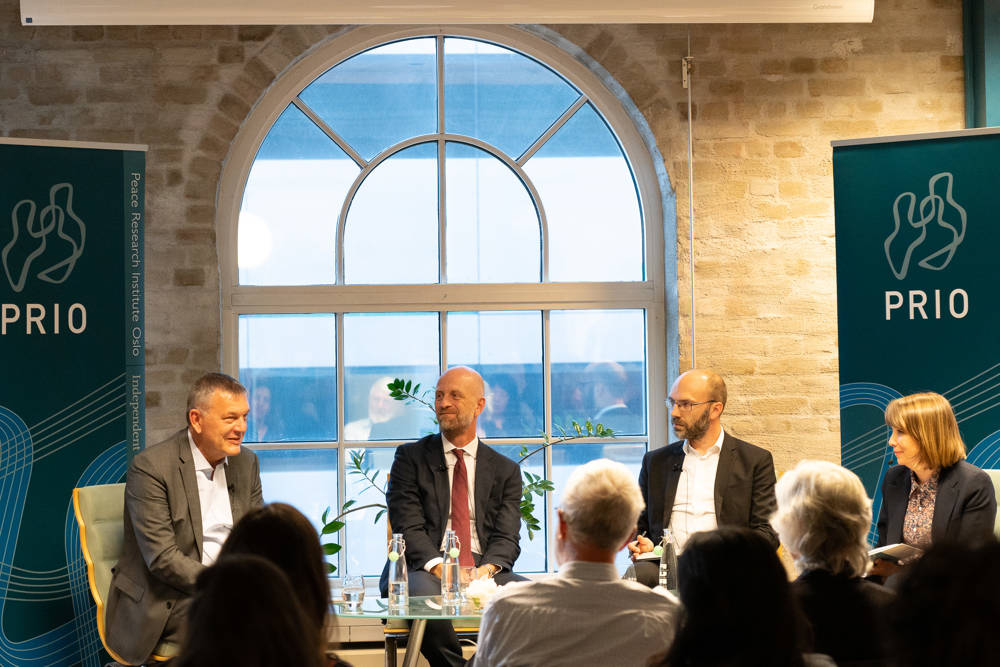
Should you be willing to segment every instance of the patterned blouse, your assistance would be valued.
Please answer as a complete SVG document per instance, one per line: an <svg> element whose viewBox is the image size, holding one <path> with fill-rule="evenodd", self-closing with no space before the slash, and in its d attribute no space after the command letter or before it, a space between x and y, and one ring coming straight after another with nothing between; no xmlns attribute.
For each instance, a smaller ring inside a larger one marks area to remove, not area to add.
<svg viewBox="0 0 1000 667"><path fill-rule="evenodd" d="M907 544L925 549L931 545L931 530L939 479L939 471L935 471L925 483L921 483L916 475L911 470L911 489L903 526L903 541Z"/></svg>

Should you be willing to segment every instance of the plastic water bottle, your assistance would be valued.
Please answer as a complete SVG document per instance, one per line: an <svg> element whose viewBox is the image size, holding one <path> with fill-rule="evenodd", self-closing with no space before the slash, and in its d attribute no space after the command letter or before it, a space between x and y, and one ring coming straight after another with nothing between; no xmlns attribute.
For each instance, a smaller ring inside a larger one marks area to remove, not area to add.
<svg viewBox="0 0 1000 667"><path fill-rule="evenodd" d="M461 603L460 566L459 560L460 548L460 542L453 529L446 532L441 575L441 590L442 604L456 606Z"/></svg>
<svg viewBox="0 0 1000 667"><path fill-rule="evenodd" d="M406 563L404 556L405 550L405 541L401 533L393 533L389 546L388 558L389 562L388 579L388 590L389 610L395 612L401 612L406 610L408 606L408 577Z"/></svg>
<svg viewBox="0 0 1000 667"><path fill-rule="evenodd" d="M663 529L663 536L661 544L662 550L660 558L658 577L658 585L670 590L677 591L677 558L675 541L669 528Z"/></svg>

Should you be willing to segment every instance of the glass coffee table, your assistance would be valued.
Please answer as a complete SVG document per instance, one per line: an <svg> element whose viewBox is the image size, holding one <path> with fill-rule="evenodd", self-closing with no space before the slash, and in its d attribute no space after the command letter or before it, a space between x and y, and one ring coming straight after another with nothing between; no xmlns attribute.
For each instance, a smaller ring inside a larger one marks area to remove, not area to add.
<svg viewBox="0 0 1000 667"><path fill-rule="evenodd" d="M366 597L360 606L352 609L341 601L334 601L333 608L336 615L343 618L373 618L389 620L411 620L408 640L403 661L403 667L414 667L417 663L427 620L466 620L478 622L482 615L482 609L477 607L470 602L464 602L457 607L443 607L440 596L411 596L405 609L389 611L387 599L371 597ZM386 642L386 652L395 651L395 643ZM387 665L396 663L394 653L391 660L387 654Z"/></svg>

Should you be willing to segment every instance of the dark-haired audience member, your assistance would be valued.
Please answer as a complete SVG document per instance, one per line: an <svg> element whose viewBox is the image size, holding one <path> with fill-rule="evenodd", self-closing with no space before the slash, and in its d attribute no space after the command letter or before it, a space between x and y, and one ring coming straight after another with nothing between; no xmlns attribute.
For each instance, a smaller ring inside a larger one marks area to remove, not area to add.
<svg viewBox="0 0 1000 667"><path fill-rule="evenodd" d="M249 554L261 556L278 566L290 580L295 596L318 631L320 639L318 651L325 652L330 621L330 591L324 554L317 532L309 520L293 506L282 503L273 503L252 510L237 523L221 550L220 559L235 554ZM348 666L331 653L327 661L329 666Z"/></svg>
<svg viewBox="0 0 1000 667"><path fill-rule="evenodd" d="M884 664L889 655L886 611L896 595L884 586L862 579L869 566L867 535L872 519L871 503L859 478L847 469L826 461L804 460L778 480L776 490L778 509L771 521L785 547L794 560L801 574L792 584L792 589L812 627L814 651L832 656L840 666Z"/></svg>
<svg viewBox="0 0 1000 667"><path fill-rule="evenodd" d="M187 639L179 657L171 663L177 667L217 667L221 665L238 665L242 667L322 667L321 657L316 650L319 640L319 630L310 620L295 596L288 578L276 565L259 556L239 554L221 558L198 576L195 595L190 605Z"/></svg>
<svg viewBox="0 0 1000 667"><path fill-rule="evenodd" d="M556 557L560 564L558 577L538 581L508 584L491 602L482 619L479 646L473 662L478 667L539 665L577 667L584 665L643 665L651 655L662 652L670 644L677 607L675 600L638 583L620 579L613 562L632 536L643 501L637 483L624 465L601 458L578 467L570 476L557 514Z"/></svg>
<svg viewBox="0 0 1000 667"><path fill-rule="evenodd" d="M1000 543L991 541L975 547L953 543L937 543L912 566L900 585L896 602L890 610L890 625L898 667L938 667L942 665L959 665L963 667L994 667L1000 659L1000 633L997 628L1000 617Z"/></svg>
<svg viewBox="0 0 1000 667"><path fill-rule="evenodd" d="M887 407L885 421L892 429L890 444L899 464L886 473L882 487L882 504L879 515L877 545L882 546L901 542L925 549L935 541L946 540L972 544L992 539L997 508L994 488L988 474L964 460L966 452L952 408L947 400L939 394L928 392L909 395L893 400ZM898 571L899 566L886 560L875 560L872 573L879 576L889 576Z"/></svg>
<svg viewBox="0 0 1000 667"><path fill-rule="evenodd" d="M682 609L673 644L664 657L652 664L674 667L684 666L769 667L815 667L836 665L829 656L803 653L808 644L806 623L792 595L786 572L774 549L762 535L749 529L726 526L692 535L678 561L678 583Z"/></svg>

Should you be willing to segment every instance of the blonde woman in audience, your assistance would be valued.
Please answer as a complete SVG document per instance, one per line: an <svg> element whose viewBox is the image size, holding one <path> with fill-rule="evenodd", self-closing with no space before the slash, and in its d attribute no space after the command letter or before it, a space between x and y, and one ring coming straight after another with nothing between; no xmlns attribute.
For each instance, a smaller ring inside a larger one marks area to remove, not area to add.
<svg viewBox="0 0 1000 667"><path fill-rule="evenodd" d="M882 502L878 522L878 546L903 543L925 549L935 541L946 540L967 543L977 543L991 538L997 509L994 488L987 474L964 460L966 452L951 405L941 394L927 392L894 399L887 407L885 421L893 429L889 442L899 464L887 472L882 487ZM874 575L889 576L898 571L899 566L886 560L877 560L872 570Z"/></svg>
<svg viewBox="0 0 1000 667"><path fill-rule="evenodd" d="M882 665L888 657L888 632L885 621L886 611L895 597L893 592L880 585L863 579L869 565L867 536L872 520L871 503L859 478L845 468L826 461L804 460L778 480L776 491L778 509L770 521L801 574L792 584L792 591L812 626L814 651L832 656L839 665Z"/></svg>

